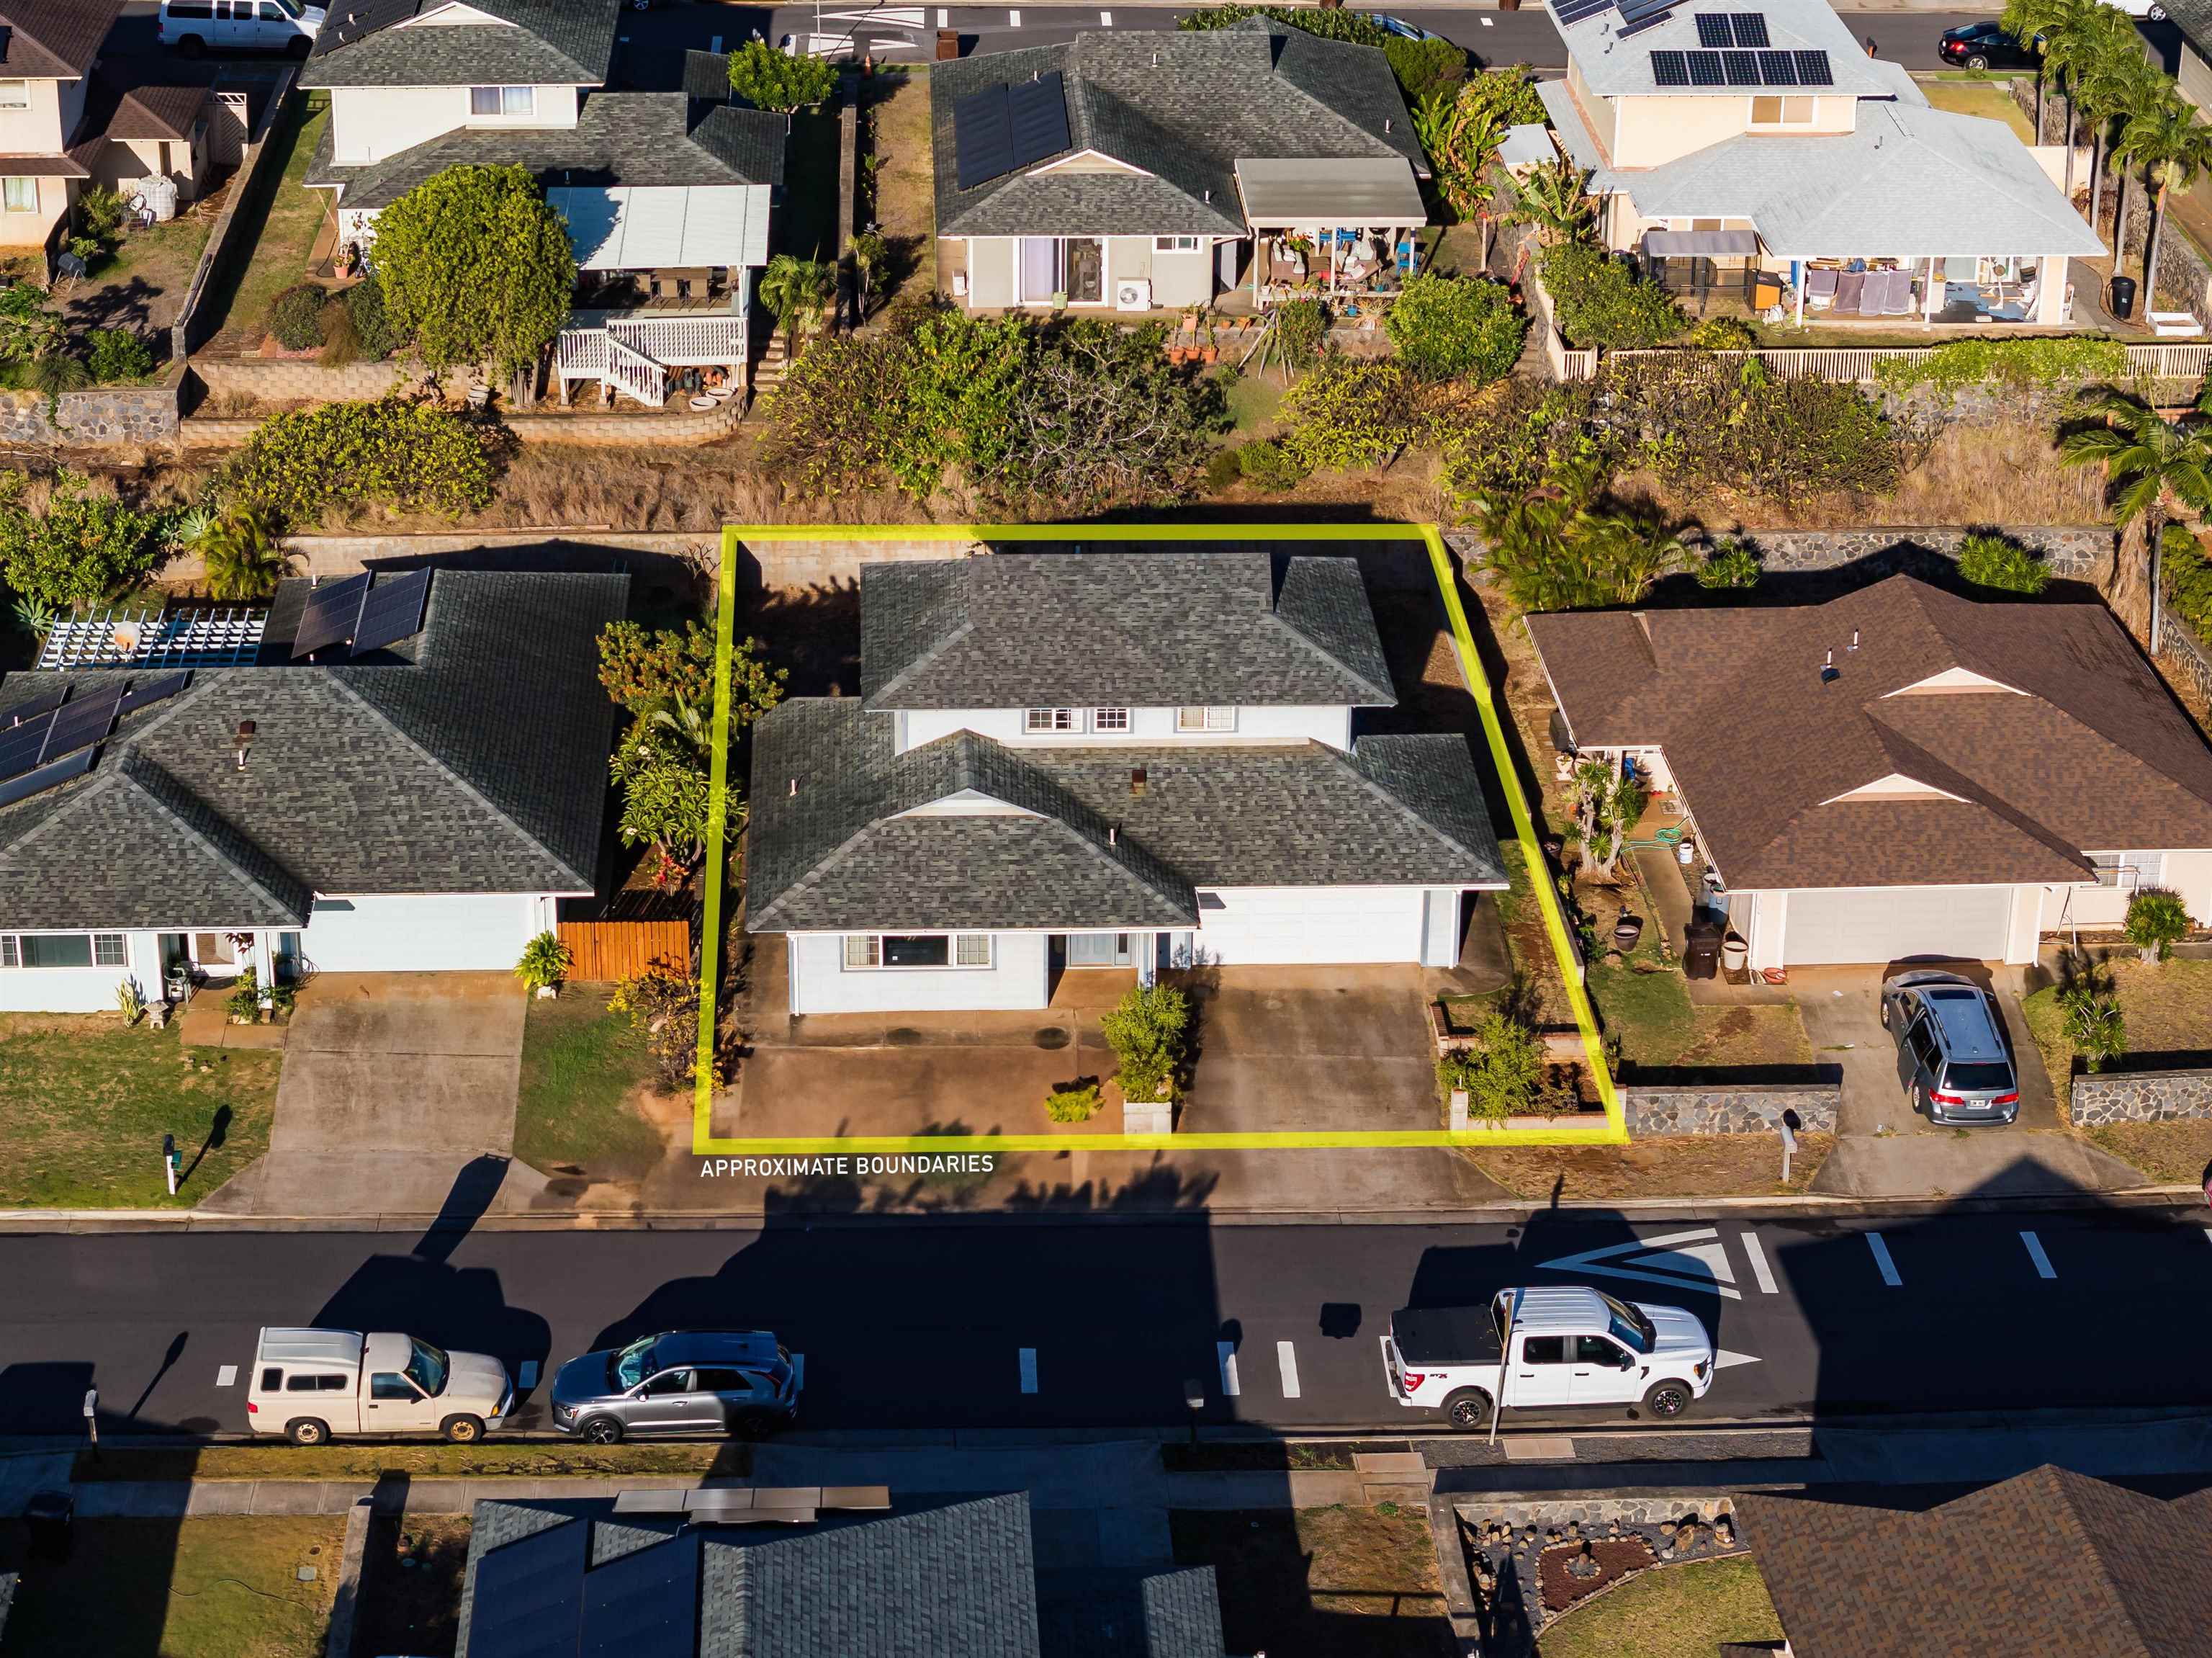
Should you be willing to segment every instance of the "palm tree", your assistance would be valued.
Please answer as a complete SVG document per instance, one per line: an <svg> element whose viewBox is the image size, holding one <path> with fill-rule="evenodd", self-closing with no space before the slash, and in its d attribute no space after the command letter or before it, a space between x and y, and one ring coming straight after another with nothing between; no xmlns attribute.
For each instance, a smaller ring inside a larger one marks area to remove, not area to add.
<svg viewBox="0 0 2212 1658"><path fill-rule="evenodd" d="M1487 560L1516 606L1524 613L1565 609L1605 601L1589 598L1580 576L1573 543L1597 485L1595 466L1586 461L1567 461L1548 468L1541 480L1524 491L1503 491L1482 497L1474 503L1474 521L1487 546Z"/></svg>
<svg viewBox="0 0 2212 1658"><path fill-rule="evenodd" d="M2145 167L2150 186L2155 190L2144 264L2144 313L2154 311L2157 262L2169 192L2176 188L2186 191L2212 164L2212 127L2201 123L2195 108L2169 81L2153 104L2130 119L2122 139L2131 155Z"/></svg>
<svg viewBox="0 0 2212 1658"><path fill-rule="evenodd" d="M2089 222L2093 229L2101 224L2101 194L2113 125L2141 109L2154 74L2144 53L2142 40L2127 15L2110 7L2102 9L2079 75L2079 97L2088 116L2092 143Z"/></svg>
<svg viewBox="0 0 2212 1658"><path fill-rule="evenodd" d="M2131 202L2130 186L2142 159L2130 147L2129 129L2136 116L2156 104L2171 82L2146 58L2137 58L2130 68L2127 58L2118 59L2108 87L2111 119L2117 127L2107 146L2106 163L2113 175L2116 191L2115 231L2112 245L2115 274L2120 271L2124 259ZM2101 222L2093 219L2093 230Z"/></svg>
<svg viewBox="0 0 2212 1658"><path fill-rule="evenodd" d="M1567 160L1559 159L1532 165L1517 183L1518 202L1510 216L1514 221L1531 225L1540 247L1582 239L1595 224L1598 202L1585 188L1590 173Z"/></svg>
<svg viewBox="0 0 2212 1658"><path fill-rule="evenodd" d="M1640 601L1658 580L1687 565L1688 553L1680 534L1659 515L1632 508L1610 508L1586 515L1576 540L1592 588L1604 595L1596 603L1633 604Z"/></svg>
<svg viewBox="0 0 2212 1658"><path fill-rule="evenodd" d="M868 301L888 274L889 248L885 239L875 231L865 231L853 237L850 249L854 269L854 323L865 321Z"/></svg>
<svg viewBox="0 0 2212 1658"><path fill-rule="evenodd" d="M2048 0L2050 7L2041 34L2040 57L2057 74L2060 93L2067 111L2063 140L2064 146L2064 194L2070 204L2074 174L2074 135L2078 119L2079 83L2083 70L2095 64L2106 9L2100 0Z"/></svg>
<svg viewBox="0 0 2212 1658"><path fill-rule="evenodd" d="M179 543L201 557L212 598L227 602L258 601L271 597L286 570L289 558L275 536L273 525L266 515L252 507L234 507L214 517L201 514L185 527Z"/></svg>
<svg viewBox="0 0 2212 1658"><path fill-rule="evenodd" d="M787 336L787 349L795 356L800 330L812 331L818 324L836 291L835 269L823 261L801 259L787 253L775 255L769 262L758 283L759 298L775 317Z"/></svg>
<svg viewBox="0 0 2212 1658"><path fill-rule="evenodd" d="M2035 129L2034 143L2043 143L2047 64L2042 49L2041 39L2055 9L2053 0L2008 0L1998 25L2014 40L2035 49L2037 56Z"/></svg>
<svg viewBox="0 0 2212 1658"><path fill-rule="evenodd" d="M2061 438L2062 458L2068 466L2102 465L2106 471L2108 498L2123 531L2114 558L2112 601L2115 609L2132 617L2142 613L2144 571L2129 545L2140 532L2148 549L2148 640L2154 656L2160 645L2160 552L2164 527L2177 516L2212 511L2212 432L2203 423L2212 413L2212 388L2201 394L2193 411L2170 422L2145 399L2108 387L2089 399L2084 408L2093 421Z"/></svg>

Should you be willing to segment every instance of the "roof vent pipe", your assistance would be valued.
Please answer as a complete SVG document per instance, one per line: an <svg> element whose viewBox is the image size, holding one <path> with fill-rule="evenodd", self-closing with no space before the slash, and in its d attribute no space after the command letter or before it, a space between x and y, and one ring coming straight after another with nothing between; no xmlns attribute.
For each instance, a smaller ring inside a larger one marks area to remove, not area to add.
<svg viewBox="0 0 2212 1658"><path fill-rule="evenodd" d="M795 776L789 780L788 794L789 797L796 798L798 792L797 783Z"/></svg>
<svg viewBox="0 0 2212 1658"><path fill-rule="evenodd" d="M1109 826L1109 847L1113 847L1118 845L1118 826Z"/></svg>
<svg viewBox="0 0 2212 1658"><path fill-rule="evenodd" d="M235 732L235 768L241 771L246 768L248 752L255 736L257 722L251 719L243 719L238 722Z"/></svg>
<svg viewBox="0 0 2212 1658"><path fill-rule="evenodd" d="M1860 646L1860 630L1854 627L1849 649L1852 651L1856 651Z"/></svg>
<svg viewBox="0 0 2212 1658"><path fill-rule="evenodd" d="M1392 119L1386 117L1385 123L1385 132L1388 136L1392 131Z"/></svg>

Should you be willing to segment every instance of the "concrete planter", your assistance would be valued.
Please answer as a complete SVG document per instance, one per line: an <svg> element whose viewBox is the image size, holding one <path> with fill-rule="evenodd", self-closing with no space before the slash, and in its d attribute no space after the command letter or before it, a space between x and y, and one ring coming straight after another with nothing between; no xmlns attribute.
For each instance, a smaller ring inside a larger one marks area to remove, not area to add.
<svg viewBox="0 0 2212 1658"><path fill-rule="evenodd" d="M1124 1097L1121 1103L1123 1133L1133 1135L1168 1135L1174 1131L1174 1105L1171 1096L1164 1096L1151 1102L1132 1100Z"/></svg>

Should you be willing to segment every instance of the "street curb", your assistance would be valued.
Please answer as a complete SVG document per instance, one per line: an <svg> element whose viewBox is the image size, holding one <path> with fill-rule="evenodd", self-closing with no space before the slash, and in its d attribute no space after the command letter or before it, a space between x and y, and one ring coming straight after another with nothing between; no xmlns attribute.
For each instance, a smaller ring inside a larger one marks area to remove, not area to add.
<svg viewBox="0 0 2212 1658"><path fill-rule="evenodd" d="M2053 1213L2195 1207L2205 1202L2201 1188L2183 1183L2101 1193L2081 1192L1960 1198L1890 1198L1714 1197L1489 1204L1449 1209L1364 1211L1164 1210L1157 1211L956 1212L908 1207L856 1214L789 1210L719 1213L689 1211L485 1216L464 1229L475 1233L718 1231L860 1228L918 1220L952 1225L1457 1226L1526 1223L1536 1216L1616 1216L1656 1222L1705 1219L1717 1214L1747 1219L1919 1218L2019 1212ZM0 1235L158 1232L402 1234L430 1232L441 1216L425 1211L357 1216L236 1216L201 1210L60 1210L0 1211Z"/></svg>

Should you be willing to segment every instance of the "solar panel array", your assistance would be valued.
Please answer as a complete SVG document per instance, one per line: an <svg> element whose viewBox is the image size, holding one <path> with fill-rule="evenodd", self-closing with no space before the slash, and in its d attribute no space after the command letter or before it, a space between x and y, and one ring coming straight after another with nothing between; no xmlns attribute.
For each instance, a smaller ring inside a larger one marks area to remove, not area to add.
<svg viewBox="0 0 2212 1658"><path fill-rule="evenodd" d="M42 694L9 710L4 717L7 724L15 725L59 707L67 698L70 687L64 685L56 689Z"/></svg>
<svg viewBox="0 0 2212 1658"><path fill-rule="evenodd" d="M370 588L371 576L364 573L318 584L309 594L294 636L292 655L295 661L310 655L314 651L353 637L362 604Z"/></svg>
<svg viewBox="0 0 2212 1658"><path fill-rule="evenodd" d="M1614 0L1565 0L1553 7L1555 23L1571 26L1611 8Z"/></svg>
<svg viewBox="0 0 2212 1658"><path fill-rule="evenodd" d="M1654 83L1660 87L1825 87L1833 84L1828 54L1824 51L1656 51L1650 54Z"/></svg>
<svg viewBox="0 0 2212 1658"><path fill-rule="evenodd" d="M185 687L191 678L190 673L179 673L138 683L125 693L118 706L118 718L127 716L141 708L175 695Z"/></svg>
<svg viewBox="0 0 2212 1658"><path fill-rule="evenodd" d="M1619 38L1626 38L1664 23L1683 0L1620 0L1619 9L1620 27L1617 32Z"/></svg>
<svg viewBox="0 0 2212 1658"><path fill-rule="evenodd" d="M51 761L74 750L98 743L109 735L118 716L123 693L119 688L68 703L52 716L39 757L40 763Z"/></svg>
<svg viewBox="0 0 2212 1658"><path fill-rule="evenodd" d="M578 1658L695 1658L698 1649L699 1586L702 1541L693 1531L606 1562L583 1576L581 1630L577 1649Z"/></svg>
<svg viewBox="0 0 2212 1658"><path fill-rule="evenodd" d="M1025 167L1069 149L1070 138L1063 76L1056 71L1011 88L1009 116L1016 167Z"/></svg>
<svg viewBox="0 0 2212 1658"><path fill-rule="evenodd" d="M970 189L1068 149L1070 141L1062 75L1056 71L1030 82L986 88L957 101L953 107L957 188Z"/></svg>
<svg viewBox="0 0 2212 1658"><path fill-rule="evenodd" d="M471 1658L576 1658L591 1527L588 1521L571 1521L486 1551L477 1564L469 1643Z"/></svg>
<svg viewBox="0 0 2212 1658"><path fill-rule="evenodd" d="M0 807L5 807L82 775L91 768L97 750L87 747L64 759L0 782Z"/></svg>
<svg viewBox="0 0 2212 1658"><path fill-rule="evenodd" d="M419 632L430 585L431 570L423 569L381 578L363 600L357 623L351 636L351 654L355 658L372 650L381 649Z"/></svg>

